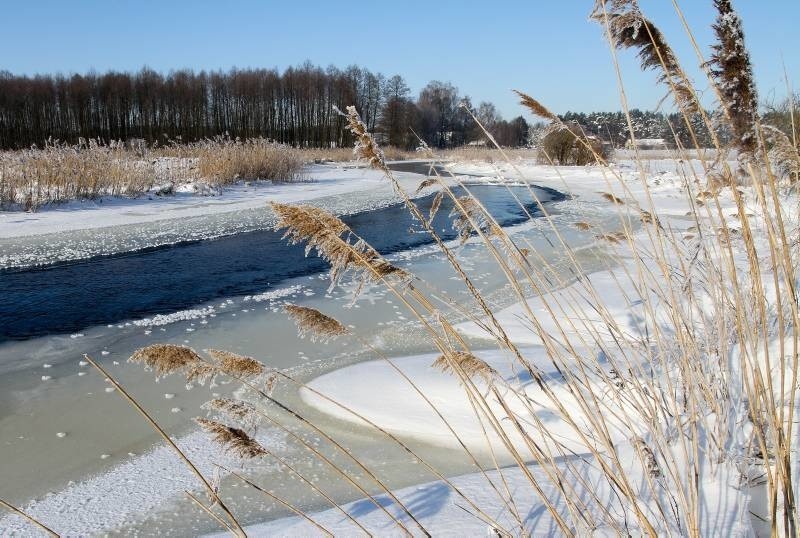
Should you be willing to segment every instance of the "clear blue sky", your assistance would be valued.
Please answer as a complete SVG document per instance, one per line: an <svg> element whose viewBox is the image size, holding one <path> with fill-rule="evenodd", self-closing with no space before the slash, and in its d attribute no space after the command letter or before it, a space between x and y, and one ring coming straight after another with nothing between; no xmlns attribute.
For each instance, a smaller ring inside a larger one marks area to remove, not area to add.
<svg viewBox="0 0 800 538"><path fill-rule="evenodd" d="M214 69L236 67L287 67L308 60L321 66L358 64L387 75L402 74L415 94L431 79L450 81L476 102L492 100L507 118L522 112L509 89L525 90L557 112L620 109L620 103L610 54L600 27L587 19L592 0L471 2L442 0L389 2L253 1L80 1L8 0L0 4L4 24L0 37L0 69L20 74L85 72L89 70L136 70L145 65L162 72L177 68ZM742 16L762 98L785 96L783 61L795 88L800 88L800 0L735 0ZM701 89L708 89L688 40L670 0L639 0L643 10L662 29ZM654 85L654 74L640 74L633 52L623 52L620 57L631 106L653 108L662 96L662 90ZM712 38L709 26L714 15L710 0L683 0L679 2L705 52Z"/></svg>

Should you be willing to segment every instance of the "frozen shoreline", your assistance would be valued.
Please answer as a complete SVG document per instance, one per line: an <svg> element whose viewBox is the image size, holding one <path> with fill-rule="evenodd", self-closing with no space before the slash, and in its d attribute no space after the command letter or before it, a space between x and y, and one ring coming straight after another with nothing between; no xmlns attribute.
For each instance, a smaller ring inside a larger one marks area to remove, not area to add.
<svg viewBox="0 0 800 538"><path fill-rule="evenodd" d="M149 195L137 199L121 198L108 198L97 201L77 201L45 208L36 213L14 212L0 212L0 269L16 269L125 253L189 241L206 240L234 234L268 228L273 222L272 213L267 206L268 202L307 203L318 205L337 215L345 215L383 207L399 201L381 172L351 164L340 165L311 165L304 170L306 181L287 183L257 182L236 184L223 189L216 196L205 196L188 192L179 192L170 196ZM395 171L395 176L411 191L415 190L421 174Z"/></svg>

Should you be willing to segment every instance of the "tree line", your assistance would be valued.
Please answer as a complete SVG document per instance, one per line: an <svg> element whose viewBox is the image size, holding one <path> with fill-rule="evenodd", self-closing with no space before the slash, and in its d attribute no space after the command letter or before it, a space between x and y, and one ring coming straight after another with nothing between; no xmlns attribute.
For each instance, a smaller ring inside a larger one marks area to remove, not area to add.
<svg viewBox="0 0 800 538"><path fill-rule="evenodd" d="M153 145L178 141L189 142L224 134L241 138L263 137L297 147L337 147L352 144L345 120L335 108L354 104L371 131L376 133L380 142L407 149L418 146L420 138L433 147L444 148L480 141L485 137L468 113L468 109L478 116L505 147L526 145L529 125L521 116L509 121L503 120L491 103L481 103L476 107L450 83L432 81L414 98L404 79L398 75L388 77L357 66L321 68L308 63L279 72L275 69L233 69L226 71L177 70L164 75L146 67L135 73L121 72L25 76L0 71L0 149L16 149L45 145L50 139L75 144L87 139L122 140L142 139Z"/></svg>
<svg viewBox="0 0 800 538"><path fill-rule="evenodd" d="M679 112L667 113L656 111L645 111L632 108L629 112L630 124L626 114L622 112L568 112L558 117L566 123L577 123L587 132L609 142L616 148L624 147L631 137L631 126L636 139L663 139L667 146L674 147L679 143L683 148L713 147L713 136L701 114L696 113L689 117L689 127L685 118ZM724 122L714 122L715 133L721 144L729 143L731 135ZM712 111L706 111L706 118L716 119L719 115Z"/></svg>

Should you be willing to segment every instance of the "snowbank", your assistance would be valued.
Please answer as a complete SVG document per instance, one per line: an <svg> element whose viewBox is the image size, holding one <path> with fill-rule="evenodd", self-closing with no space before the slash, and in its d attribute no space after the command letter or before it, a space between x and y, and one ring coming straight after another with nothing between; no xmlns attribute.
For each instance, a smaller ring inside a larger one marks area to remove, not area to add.
<svg viewBox="0 0 800 538"><path fill-rule="evenodd" d="M337 166L313 165L303 170L305 180L291 183L270 182L252 182L235 184L220 190L218 195L208 196L196 194L190 185L183 185L174 195L164 196L149 193L137 198L112 197L95 200L83 200L45 207L35 213L15 212L0 212L0 238L7 238L144 223L168 219L181 219L203 215L217 214L252 208L263 208L268 201L292 203L376 188L387 182L380 171L352 166Z"/></svg>

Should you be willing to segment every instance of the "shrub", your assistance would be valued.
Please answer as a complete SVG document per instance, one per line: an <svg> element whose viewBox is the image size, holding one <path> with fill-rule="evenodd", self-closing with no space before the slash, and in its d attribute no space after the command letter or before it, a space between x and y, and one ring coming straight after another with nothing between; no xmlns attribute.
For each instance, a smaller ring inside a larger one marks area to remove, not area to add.
<svg viewBox="0 0 800 538"><path fill-rule="evenodd" d="M541 138L538 156L538 161L543 164L574 165L581 166L596 162L595 154L607 159L609 155L606 145L595 136L587 136L582 128L575 123L555 124L548 128Z"/></svg>

